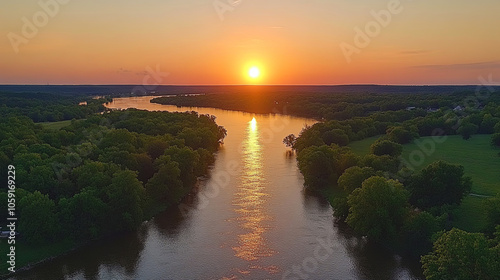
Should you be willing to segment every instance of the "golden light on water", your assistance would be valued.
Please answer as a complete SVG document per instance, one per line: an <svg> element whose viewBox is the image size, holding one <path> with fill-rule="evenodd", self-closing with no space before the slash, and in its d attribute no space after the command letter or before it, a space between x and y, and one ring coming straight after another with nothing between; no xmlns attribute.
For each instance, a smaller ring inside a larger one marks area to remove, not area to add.
<svg viewBox="0 0 500 280"><path fill-rule="evenodd" d="M254 131L257 129L257 122L255 118L255 117L249 122L250 124L250 128L253 132Z"/></svg>
<svg viewBox="0 0 500 280"><path fill-rule="evenodd" d="M265 182L262 175L263 169L263 162L262 148L259 142L259 136L258 123L254 117L248 124L247 131L247 138L244 144L243 157L244 164L242 178L237 190L233 204L238 217L236 218L242 233L238 235L238 246L233 247L236 257L249 261L257 260L262 257L267 257L271 256L275 253L268 245L264 233L269 230L268 222L272 219L267 212L266 202L269 195L266 191Z"/></svg>

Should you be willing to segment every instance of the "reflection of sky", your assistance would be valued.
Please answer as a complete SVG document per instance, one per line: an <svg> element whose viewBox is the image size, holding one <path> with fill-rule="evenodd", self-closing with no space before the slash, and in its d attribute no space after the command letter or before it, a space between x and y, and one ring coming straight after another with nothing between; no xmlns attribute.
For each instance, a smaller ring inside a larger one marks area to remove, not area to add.
<svg viewBox="0 0 500 280"><path fill-rule="evenodd" d="M273 256L274 252L268 246L267 241L263 235L269 228L267 221L271 220L265 205L269 194L265 192L265 182L262 175L263 169L263 161L262 148L259 142L259 131L257 122L254 117L248 124L247 130L247 138L243 146L243 171L240 184L237 191L233 204L236 208L235 210L238 215L237 220L244 233L238 236L238 246L234 247L235 256L244 260L251 261L257 260L263 257Z"/></svg>

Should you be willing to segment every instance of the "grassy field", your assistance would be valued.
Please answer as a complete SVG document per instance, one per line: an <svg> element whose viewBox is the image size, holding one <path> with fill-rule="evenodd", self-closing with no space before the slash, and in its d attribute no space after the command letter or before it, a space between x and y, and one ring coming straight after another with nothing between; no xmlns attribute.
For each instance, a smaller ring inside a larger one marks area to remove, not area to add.
<svg viewBox="0 0 500 280"><path fill-rule="evenodd" d="M42 245L36 246L32 246L25 244L21 242L16 242L15 248L16 258L16 266L15 264L16 271L25 266L29 264L33 264L37 262L51 257L60 255L66 252L75 247L75 243L68 241L63 241L53 244ZM4 275L7 274L9 265L7 262L7 257L6 255L9 251L10 246L12 246L7 243L7 239L2 239L0 242L0 250L2 253L0 256L0 275Z"/></svg>
<svg viewBox="0 0 500 280"><path fill-rule="evenodd" d="M464 140L459 136L449 136L447 140L441 144L436 143L436 147L435 152L426 157L421 166L415 166L415 170L420 170L429 164L437 160L444 160L450 163L459 164L464 166L466 175L472 177L473 181L472 192L477 194L486 195L495 195L500 192L500 158L498 155L500 149L492 147L490 144L491 135L474 135L470 140ZM410 160L410 153L421 150L415 143L404 145L402 157L406 160ZM424 137L419 140L421 141L429 138Z"/></svg>
<svg viewBox="0 0 500 280"><path fill-rule="evenodd" d="M377 135L379 136L375 136L361 140L362 141L355 141L350 143L349 146L356 155L362 156L368 154L370 151L370 147L376 140L382 136L383 135Z"/></svg>
<svg viewBox="0 0 500 280"><path fill-rule="evenodd" d="M470 140L464 140L459 136L448 136L447 140L440 144L436 142L435 151L429 155L424 156L422 164L413 167L418 171L437 160L444 160L448 162L464 166L465 174L471 177L473 181L472 193L487 196L493 196L500 192L500 158L498 155L500 149L492 147L490 144L491 135L474 135ZM465 198L462 204L457 210L455 221L457 227L470 231L478 231L482 229L485 223L483 208L483 203L486 198L469 196ZM377 136L354 142L349 145L357 155L363 155L369 152L369 146L379 137ZM415 142L404 146L402 158L410 162L410 155L416 155L421 150ZM432 140L428 136L416 140L419 141Z"/></svg>
<svg viewBox="0 0 500 280"><path fill-rule="evenodd" d="M62 128L70 125L71 124L71 120L65 120L67 121L51 122L47 122L39 123L43 126L48 129L51 129L58 130Z"/></svg>

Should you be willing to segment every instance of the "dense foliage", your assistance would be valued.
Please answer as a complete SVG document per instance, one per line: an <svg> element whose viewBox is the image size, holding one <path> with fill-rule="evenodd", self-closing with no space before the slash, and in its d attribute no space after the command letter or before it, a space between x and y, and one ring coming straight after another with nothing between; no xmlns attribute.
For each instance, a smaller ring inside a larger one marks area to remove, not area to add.
<svg viewBox="0 0 500 280"><path fill-rule="evenodd" d="M488 240L482 233L469 233L455 228L442 234L435 243L433 252L422 257L422 262L426 278L430 280L457 280L480 279L489 280L498 279L500 272L500 239ZM500 226L498 228L498 237L500 237Z"/></svg>
<svg viewBox="0 0 500 280"><path fill-rule="evenodd" d="M27 116L35 122L52 122L75 119L81 119L96 113L102 112L105 110L103 103L111 100L104 98L98 99L94 99L84 96L65 96L43 93L6 93L0 92L0 117L7 117L15 115L23 116Z"/></svg>
<svg viewBox="0 0 500 280"><path fill-rule="evenodd" d="M410 143L419 137L430 136L434 139L447 135L460 135L466 140L478 133L493 134L491 144L500 147L500 103L497 96L493 96L474 107L460 107L450 106L462 94L450 95L435 95L432 100L439 99L442 106L438 109L412 108L405 110L376 107L368 114L360 114L346 118L330 117L335 120L324 121L303 129L299 136L289 135L283 142L296 151L298 164L307 188L326 195L330 200L336 217L346 222L354 231L375 241L417 257L432 251L433 237L440 231L452 229L455 210L471 189L472 183L462 166L450 164L444 161L437 161L419 171L401 157L403 149L402 144ZM493 248L485 236L454 231L443 234L434 244L434 251L422 260L428 279L494 279L499 273L498 246ZM498 197L486 200L485 207L488 226L484 233L491 235L493 230L500 222L500 205ZM346 145L351 142L375 135L382 135L370 148L370 154L358 157ZM461 270L450 264L446 269L442 268L455 260L446 259L455 253L463 259ZM432 153L433 145L419 141L422 155ZM427 103L430 96L419 95L418 101L403 104ZM448 251L454 246L462 251ZM400 100L401 96L394 94L394 100ZM486 256L480 259L478 252Z"/></svg>
<svg viewBox="0 0 500 280"><path fill-rule="evenodd" d="M1 166L14 165L16 169L16 198L18 205L19 232L22 239L31 244L37 244L66 239L85 241L118 232L131 230L156 213L179 201L194 185L198 176L204 175L214 158L213 154L226 134L225 129L216 125L215 117L194 113L176 113L127 110L87 116L87 120L73 120L70 125L59 130L47 129L27 117L14 114L1 117L0 160ZM1 211L1 218L4 222L7 211ZM2 190L0 196L5 197L6 193ZM0 178L5 182L5 173Z"/></svg>
<svg viewBox="0 0 500 280"><path fill-rule="evenodd" d="M362 187L354 190L348 197L349 213L346 221L354 230L375 240L392 240L397 237L409 210L407 206L407 202L409 194L404 188L402 184L394 180L388 180L382 177L373 176L363 182Z"/></svg>

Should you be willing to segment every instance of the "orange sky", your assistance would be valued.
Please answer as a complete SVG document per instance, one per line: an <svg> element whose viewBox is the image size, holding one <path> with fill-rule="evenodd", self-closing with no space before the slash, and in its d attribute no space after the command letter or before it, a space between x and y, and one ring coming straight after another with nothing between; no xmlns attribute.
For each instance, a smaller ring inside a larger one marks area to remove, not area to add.
<svg viewBox="0 0 500 280"><path fill-rule="evenodd" d="M479 76L493 75L493 81L500 81L500 16L500 1L494 0L469 1L465 0L359 0L355 1L341 0L261 0L146 0L142 1L124 0L81 1L73 0L40 0L48 6L44 9L35 1L6 0L1 2L0 49L0 84L141 84L147 76L147 67L167 73L155 82L162 84L357 84L367 83L384 84L477 84ZM372 36L362 44L356 43L356 27L364 31L367 26L372 28ZM262 75L257 79L249 79L247 72L251 66L258 66ZM376 23L373 13L390 15L391 19ZM347 60L341 46L358 49ZM37 32L25 27L32 23Z"/></svg>

